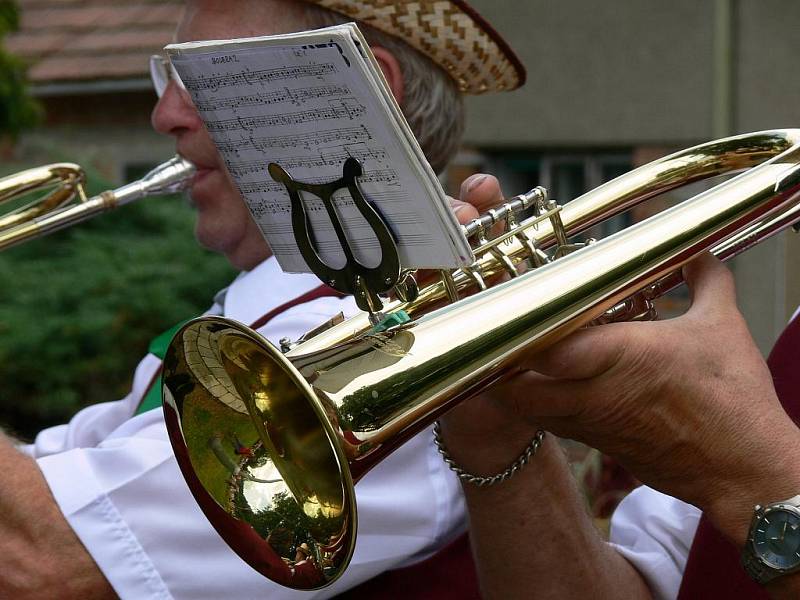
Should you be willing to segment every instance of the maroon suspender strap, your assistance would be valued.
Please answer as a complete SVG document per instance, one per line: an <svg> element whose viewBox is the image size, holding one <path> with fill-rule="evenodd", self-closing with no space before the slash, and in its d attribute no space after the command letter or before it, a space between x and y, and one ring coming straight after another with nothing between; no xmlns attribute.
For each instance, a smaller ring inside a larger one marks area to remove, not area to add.
<svg viewBox="0 0 800 600"><path fill-rule="evenodd" d="M423 561L407 567L385 572L337 596L339 600L481 600L476 570L472 558L468 535L464 534L431 557Z"/></svg>
<svg viewBox="0 0 800 600"><path fill-rule="evenodd" d="M346 295L326 285L321 285L301 295L278 306L259 318L249 326L253 329L258 329L264 326L274 318L292 307L324 297L337 297L344 298ZM144 398L155 383L160 380L162 369L161 364L153 375L145 390Z"/></svg>
<svg viewBox="0 0 800 600"><path fill-rule="evenodd" d="M326 285L321 285L300 296L293 299L273 309L252 323L249 328L256 329L261 328L274 318L285 311L297 305L301 304L324 297L337 297L344 298L346 295Z"/></svg>
<svg viewBox="0 0 800 600"><path fill-rule="evenodd" d="M724 598L728 600L769 598L764 590L749 578L740 565L740 549L726 538L703 516L701 520L690 551L679 595L679 600L691 600L707 598ZM800 423L800 318L795 318L782 333L769 356L768 362L777 394L785 410L796 423ZM764 499L770 501L780 499Z"/></svg>

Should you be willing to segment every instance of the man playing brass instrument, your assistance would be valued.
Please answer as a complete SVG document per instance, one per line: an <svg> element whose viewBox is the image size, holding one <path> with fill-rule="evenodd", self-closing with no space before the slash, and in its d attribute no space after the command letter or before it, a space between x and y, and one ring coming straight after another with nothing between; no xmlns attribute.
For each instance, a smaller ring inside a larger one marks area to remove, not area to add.
<svg viewBox="0 0 800 600"><path fill-rule="evenodd" d="M246 565L218 537L195 504L176 465L165 431L158 390L159 351L170 338L156 340L136 371L132 392L123 401L88 407L66 425L43 431L22 455L7 438L0 438L0 468L6 477L0 491L0 597L5 598L172 598L196 599L286 597L298 594L275 586ZM525 79L521 65L498 35L464 1L390 2L383 0L317 0L309 3L287 0L189 0L175 37L179 41L244 37L307 29L356 19L363 25L390 86L435 170L441 170L457 151L462 127L461 92L513 89ZM160 99L151 116L154 129L175 138L177 150L199 168L190 192L197 211L196 237L201 244L225 255L243 274L216 298L211 311L254 325L273 343L286 336L295 338L341 310L352 314L353 301L335 296L312 276L282 274L246 209L187 94L164 62L155 59L151 67ZM428 432L423 432L359 483L360 543L349 572L333 586L313 595L329 597L387 570L426 559L463 530L463 506L457 482L437 457ZM464 199L479 207L493 205L499 192L491 177L465 181ZM464 223L478 215L474 206L456 202L459 219Z"/></svg>

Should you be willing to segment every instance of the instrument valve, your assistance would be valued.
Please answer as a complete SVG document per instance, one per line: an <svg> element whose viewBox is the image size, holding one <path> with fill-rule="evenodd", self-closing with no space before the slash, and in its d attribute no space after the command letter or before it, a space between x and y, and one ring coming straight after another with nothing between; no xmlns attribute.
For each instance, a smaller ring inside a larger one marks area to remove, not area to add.
<svg viewBox="0 0 800 600"><path fill-rule="evenodd" d="M510 204L506 204L502 207L507 210L507 215L505 221L504 233L508 233L514 230L518 227L518 223L516 215L512 208ZM507 245L510 245L512 242L510 237L503 242Z"/></svg>

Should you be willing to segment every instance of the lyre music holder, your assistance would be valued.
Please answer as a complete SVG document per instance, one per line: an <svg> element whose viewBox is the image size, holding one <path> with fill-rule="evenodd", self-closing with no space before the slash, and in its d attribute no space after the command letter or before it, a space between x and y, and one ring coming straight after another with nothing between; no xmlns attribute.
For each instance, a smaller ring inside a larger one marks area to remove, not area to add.
<svg viewBox="0 0 800 600"><path fill-rule="evenodd" d="M340 292L353 295L360 309L369 312L374 324L383 317L379 313L383 306L378 294L387 292L399 282L401 273L399 256L394 236L389 226L376 209L363 197L356 180L364 173L360 164L354 157L349 157L343 164L342 177L329 183L315 184L296 181L278 163L269 163L268 170L273 180L284 185L288 191L291 202L291 216L293 232L301 254L310 269L325 283ZM380 263L374 267L365 266L356 258L346 234L332 196L341 188L347 189L357 209L367 222L378 241L381 252ZM311 223L301 196L300 191L311 193L322 201L346 259L345 266L337 270L325 263L320 256L316 247Z"/></svg>

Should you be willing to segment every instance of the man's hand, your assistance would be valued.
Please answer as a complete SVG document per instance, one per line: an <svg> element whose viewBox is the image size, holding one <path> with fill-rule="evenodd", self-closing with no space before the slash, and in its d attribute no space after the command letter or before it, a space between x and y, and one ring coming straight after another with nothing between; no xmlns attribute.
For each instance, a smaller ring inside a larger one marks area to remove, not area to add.
<svg viewBox="0 0 800 600"><path fill-rule="evenodd" d="M692 293L692 306L684 316L667 321L648 323L625 323L586 329L529 361L528 366L537 369L511 384L517 388L535 385L519 405L529 418L557 434L586 442L619 459L640 480L702 508L734 540L743 544L754 503L776 501L800 492L800 474L794 457L800 445L800 433L779 405L768 369L737 310L732 274L715 259L706 255L685 268L685 277Z"/></svg>
<svg viewBox="0 0 800 600"><path fill-rule="evenodd" d="M0 598L12 598L16 600L38 600L42 598L61 598L67 600L87 600L117 598L115 593L61 513L36 463L18 451L4 434L0 431L0 470L3 474L3 483L0 487L0 580Z"/></svg>
<svg viewBox="0 0 800 600"><path fill-rule="evenodd" d="M481 429L506 423L517 446L539 426L561 436L579 440L616 458L641 481L702 508L735 542L743 544L754 504L780 500L800 493L800 469L795 458L800 447L800 434L778 403L769 373L736 306L732 275L715 259L707 255L687 266L684 273L692 294L692 306L684 316L663 322L614 324L583 329L544 352L525 361L522 372L462 409L471 413L467 419L457 413L447 422L448 437L463 447L469 438L486 434ZM512 457L517 450L508 449L506 455Z"/></svg>

